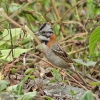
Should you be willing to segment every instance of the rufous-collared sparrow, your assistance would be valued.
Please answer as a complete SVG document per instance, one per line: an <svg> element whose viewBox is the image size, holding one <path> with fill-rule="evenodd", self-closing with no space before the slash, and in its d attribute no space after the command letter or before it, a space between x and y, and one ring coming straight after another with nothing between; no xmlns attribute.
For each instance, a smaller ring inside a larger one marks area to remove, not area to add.
<svg viewBox="0 0 100 100"><path fill-rule="evenodd" d="M41 25L38 30L35 34L39 39L41 42L42 43L45 55L48 60L49 61L56 66L60 68L62 68L70 70L76 73L83 83L84 84L87 86L87 85L83 79L77 71L75 71L75 66L74 68L73 62L71 58L69 56L60 46L56 41L56 37L51 27L52 26L46 23L45 23Z"/></svg>
<svg viewBox="0 0 100 100"><path fill-rule="evenodd" d="M54 33L51 27L52 26L46 23L44 23L44 25L43 23L35 34L41 41L41 43L42 43L45 54L45 55L48 60L49 61L53 64L58 67L67 69L71 69L75 70L72 59L71 59L67 53L63 50L62 49L56 41L56 38Z"/></svg>

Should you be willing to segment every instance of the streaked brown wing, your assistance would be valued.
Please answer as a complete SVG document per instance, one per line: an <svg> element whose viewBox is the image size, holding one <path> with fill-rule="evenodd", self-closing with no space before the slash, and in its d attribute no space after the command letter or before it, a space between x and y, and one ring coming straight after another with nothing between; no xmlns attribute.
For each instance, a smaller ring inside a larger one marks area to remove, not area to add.
<svg viewBox="0 0 100 100"><path fill-rule="evenodd" d="M72 59L71 59L67 53L63 50L61 49L59 45L55 43L55 44L52 45L52 50L54 53L54 54L58 56L64 60L69 63L73 63Z"/></svg>

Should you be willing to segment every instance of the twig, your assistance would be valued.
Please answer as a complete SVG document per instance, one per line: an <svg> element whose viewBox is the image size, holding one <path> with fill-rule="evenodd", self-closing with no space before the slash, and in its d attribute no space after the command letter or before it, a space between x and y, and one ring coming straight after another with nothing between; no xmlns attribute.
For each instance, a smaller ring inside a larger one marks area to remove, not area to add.
<svg viewBox="0 0 100 100"><path fill-rule="evenodd" d="M77 24L81 26L85 31L87 34L88 32L84 26L84 25L81 24L81 22L75 21L59 21L59 23L65 24ZM50 23L58 23L57 21L53 21Z"/></svg>
<svg viewBox="0 0 100 100"><path fill-rule="evenodd" d="M87 35L87 33L81 33L77 34L71 35L67 37L66 37L58 42L61 44L65 43L65 40L68 40L68 42L71 38L71 40L77 38L77 37L81 37L85 35Z"/></svg>
<svg viewBox="0 0 100 100"><path fill-rule="evenodd" d="M73 51L68 53L69 55L77 53L85 50L88 49L88 46L77 50L75 50Z"/></svg>
<svg viewBox="0 0 100 100"><path fill-rule="evenodd" d="M9 22L10 34L11 45L11 49L12 53L11 51L12 55L12 58L14 58L14 54L13 51L14 47L13 49L14 45L13 44L12 34L10 24ZM7 60L7 57L6 58Z"/></svg>
<svg viewBox="0 0 100 100"><path fill-rule="evenodd" d="M66 24L74 24L72 23L80 25L86 32L87 34L88 32L86 29L80 22L76 21L66 21L68 22L65 21L61 23Z"/></svg>
<svg viewBox="0 0 100 100"><path fill-rule="evenodd" d="M87 88L80 83L70 75L67 73L65 74L67 75L71 78L83 88L86 90L89 90Z"/></svg>
<svg viewBox="0 0 100 100"><path fill-rule="evenodd" d="M70 36L67 36L64 38L58 41L61 45L62 43L62 42L69 39L73 37L73 35L68 35Z"/></svg>
<svg viewBox="0 0 100 100"><path fill-rule="evenodd" d="M59 21L61 19L59 14L57 10L55 5L54 0L50 0L53 7L55 13L58 20ZM65 34L65 31L63 25L59 23L61 28L62 33Z"/></svg>
<svg viewBox="0 0 100 100"><path fill-rule="evenodd" d="M11 49L8 54L5 58L6 60L8 58L13 51L13 49Z"/></svg>
<svg viewBox="0 0 100 100"><path fill-rule="evenodd" d="M88 34L86 33L79 34L81 33L77 34L76 34L66 37L60 41L59 40L59 44L67 44L65 43L69 44L67 46L69 46L73 44L74 42L75 44L75 40L74 39L78 37L81 37ZM89 47L85 47L77 50L71 51L73 52L68 53L69 55L72 54L79 52L81 52L87 49ZM70 42L71 43L69 43L69 42Z"/></svg>

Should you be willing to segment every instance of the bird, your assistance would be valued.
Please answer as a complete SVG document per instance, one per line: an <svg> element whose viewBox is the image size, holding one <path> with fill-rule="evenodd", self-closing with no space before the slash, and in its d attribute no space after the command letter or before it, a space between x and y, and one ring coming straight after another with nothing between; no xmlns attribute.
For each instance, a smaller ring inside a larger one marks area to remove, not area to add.
<svg viewBox="0 0 100 100"><path fill-rule="evenodd" d="M56 41L56 37L52 29L50 24L44 23L43 23L35 33L35 34L41 42L44 50L45 55L49 62L50 62L56 66L60 68L65 68L65 69L69 68L73 70L75 70L75 68L73 64L73 62L71 58L69 56L60 46Z"/></svg>
<svg viewBox="0 0 100 100"><path fill-rule="evenodd" d="M54 65L62 69L66 69L70 70L74 72L76 72L75 69L73 62L73 61L70 57L61 47L56 40L56 37L52 28L50 24L47 23L43 23L38 29L35 33L35 34L41 42L42 44L45 56L49 62L50 62ZM77 72L76 75L77 73L80 79L80 76ZM84 81L83 79L80 80Z"/></svg>

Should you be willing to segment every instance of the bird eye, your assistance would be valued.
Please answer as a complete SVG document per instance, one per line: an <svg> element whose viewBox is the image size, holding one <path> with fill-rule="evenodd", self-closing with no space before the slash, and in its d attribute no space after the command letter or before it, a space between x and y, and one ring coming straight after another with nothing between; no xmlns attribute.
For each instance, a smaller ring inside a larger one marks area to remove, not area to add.
<svg viewBox="0 0 100 100"><path fill-rule="evenodd" d="M42 30L42 35L47 35L45 33L47 32L43 31Z"/></svg>
<svg viewBox="0 0 100 100"><path fill-rule="evenodd" d="M42 31L42 33L45 33L45 31Z"/></svg>

